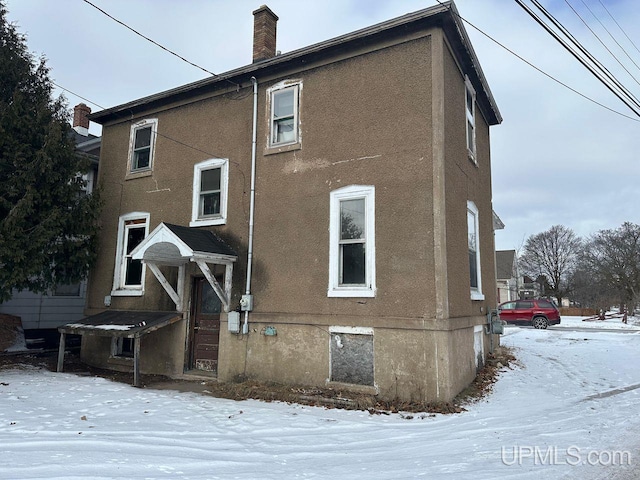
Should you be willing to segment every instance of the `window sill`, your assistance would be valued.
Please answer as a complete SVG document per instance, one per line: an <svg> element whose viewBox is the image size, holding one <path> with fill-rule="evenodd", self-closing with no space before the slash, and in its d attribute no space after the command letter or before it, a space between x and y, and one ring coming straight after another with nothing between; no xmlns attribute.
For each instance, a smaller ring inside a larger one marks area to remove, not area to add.
<svg viewBox="0 0 640 480"><path fill-rule="evenodd" d="M467 151L469 161L471 161L477 168L478 166L478 164L476 159L476 155L469 149Z"/></svg>
<svg viewBox="0 0 640 480"><path fill-rule="evenodd" d="M129 171L127 173L125 176L125 180L129 180L144 177L151 176L153 172L152 173L152 169L145 169L145 170L133 172Z"/></svg>
<svg viewBox="0 0 640 480"><path fill-rule="evenodd" d="M481 301L485 300L485 296L482 293L478 292L471 292L471 300L476 301Z"/></svg>
<svg viewBox="0 0 640 480"><path fill-rule="evenodd" d="M297 150L301 150L301 142L291 144L283 145L278 145L266 147L263 152L263 155L268 156L266 155L271 155L286 152Z"/></svg>
<svg viewBox="0 0 640 480"><path fill-rule="evenodd" d="M128 366L132 366L134 362L134 358L132 357L116 355L112 355L108 358L107 363L111 365Z"/></svg>
<svg viewBox="0 0 640 480"><path fill-rule="evenodd" d="M325 383L328 388L347 390L356 393L364 394L369 395L379 395L379 388L375 385L366 385L352 384L327 380Z"/></svg>
<svg viewBox="0 0 640 480"><path fill-rule="evenodd" d="M376 290L368 288L360 288L362 289L352 288L349 289L345 288L330 288L327 293L327 297L339 297L346 298L351 297L356 298L360 297L367 298L374 298L376 295Z"/></svg>
<svg viewBox="0 0 640 480"><path fill-rule="evenodd" d="M215 225L222 225L226 224L226 218L213 218L209 219L198 219L190 221L189 226L192 227L210 226Z"/></svg>
<svg viewBox="0 0 640 480"><path fill-rule="evenodd" d="M116 290L112 290L111 292L111 296L143 296L145 292L141 289L135 289L137 290L129 289L118 289Z"/></svg>

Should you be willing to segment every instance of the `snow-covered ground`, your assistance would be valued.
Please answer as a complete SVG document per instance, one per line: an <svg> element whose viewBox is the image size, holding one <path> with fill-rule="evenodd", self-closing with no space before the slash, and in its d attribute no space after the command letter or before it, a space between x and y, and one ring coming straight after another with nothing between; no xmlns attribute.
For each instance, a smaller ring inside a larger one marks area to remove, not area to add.
<svg viewBox="0 0 640 480"><path fill-rule="evenodd" d="M0 479L245 479L338 478L361 479L561 479L639 478L640 464L640 342L639 319L630 319L630 325L622 326L619 320L606 323L632 332L564 331L570 324L585 325L579 318L566 317L561 328L542 330L507 326L502 343L515 349L520 366L510 370L505 368L491 394L462 413L452 415L408 414L374 415L362 412L254 401L238 402L191 393L140 389L103 379L37 370L0 370Z"/></svg>

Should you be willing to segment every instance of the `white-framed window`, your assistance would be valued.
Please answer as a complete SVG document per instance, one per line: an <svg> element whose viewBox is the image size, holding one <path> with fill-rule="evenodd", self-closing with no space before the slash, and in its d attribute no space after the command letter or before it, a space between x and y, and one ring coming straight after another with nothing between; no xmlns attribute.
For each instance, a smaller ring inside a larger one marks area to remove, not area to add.
<svg viewBox="0 0 640 480"><path fill-rule="evenodd" d="M475 110L475 105L476 93L467 75L465 77L465 101L466 123L466 141L469 158L476 163L476 133Z"/></svg>
<svg viewBox="0 0 640 480"><path fill-rule="evenodd" d="M153 167L153 162L158 119L146 119L131 125L129 152L128 169L128 173L133 174L151 171Z"/></svg>
<svg viewBox="0 0 640 480"><path fill-rule="evenodd" d="M375 186L352 185L330 192L330 256L328 297L374 297L376 293L375 274Z"/></svg>
<svg viewBox="0 0 640 480"><path fill-rule="evenodd" d="M299 114L301 82L292 83L291 81L286 81L275 85L268 90L270 110L270 128L269 147L275 147L300 143L299 124Z"/></svg>
<svg viewBox="0 0 640 480"><path fill-rule="evenodd" d="M468 242L469 275L470 283L470 294L472 300L484 300L484 295L482 294L481 275L481 266L479 236L479 212L474 202L468 200L467 205L467 220Z"/></svg>
<svg viewBox="0 0 640 480"><path fill-rule="evenodd" d="M194 227L201 226L225 224L227 215L228 179L228 159L210 159L194 165L192 209L192 215L190 226Z"/></svg>
<svg viewBox="0 0 640 480"><path fill-rule="evenodd" d="M120 216L119 221L113 287L111 294L113 296L142 296L144 291L145 265L139 260L135 260L131 257L131 253L142 241L148 235L150 214L146 212L134 212Z"/></svg>

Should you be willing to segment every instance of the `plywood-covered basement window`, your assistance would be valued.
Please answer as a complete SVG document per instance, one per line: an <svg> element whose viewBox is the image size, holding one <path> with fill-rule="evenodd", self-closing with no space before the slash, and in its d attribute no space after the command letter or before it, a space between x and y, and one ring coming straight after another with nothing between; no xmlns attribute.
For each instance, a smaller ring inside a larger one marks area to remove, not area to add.
<svg viewBox="0 0 640 480"><path fill-rule="evenodd" d="M330 381L358 385L374 386L374 357L373 330L369 328L353 327L330 327Z"/></svg>

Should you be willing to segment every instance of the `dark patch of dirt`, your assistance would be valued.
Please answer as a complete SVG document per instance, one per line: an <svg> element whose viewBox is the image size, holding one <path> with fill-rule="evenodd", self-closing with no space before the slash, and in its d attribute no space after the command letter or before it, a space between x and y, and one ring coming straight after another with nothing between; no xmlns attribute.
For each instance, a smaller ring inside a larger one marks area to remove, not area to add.
<svg viewBox="0 0 640 480"><path fill-rule="evenodd" d="M387 415L391 413L399 413L406 419L414 418L413 413L421 413L422 418L440 413L444 414L465 412L465 406L483 398L491 392L493 385L499 377L500 372L516 363L516 359L511 350L505 347L498 347L488 357L485 365L479 372L474 382L462 392L451 402L429 403L398 401L382 401L374 395L360 394L339 389L284 385L246 380L234 383L219 383L212 379L198 380L178 380L156 375L140 375L143 388L163 389L195 392L235 400L255 399L265 401L278 401L335 408L365 410L372 414ZM56 372L57 362L57 351L25 352L14 354L0 354L0 370L14 368L38 368ZM131 384L133 380L132 373L117 372L95 368L81 363L78 349L66 352L64 363L64 372L107 378L113 381Z"/></svg>
<svg viewBox="0 0 640 480"><path fill-rule="evenodd" d="M5 314L0 314L0 352L2 352L14 345L21 330L21 318L16 316Z"/></svg>

